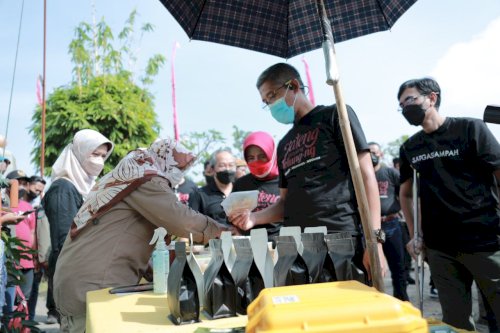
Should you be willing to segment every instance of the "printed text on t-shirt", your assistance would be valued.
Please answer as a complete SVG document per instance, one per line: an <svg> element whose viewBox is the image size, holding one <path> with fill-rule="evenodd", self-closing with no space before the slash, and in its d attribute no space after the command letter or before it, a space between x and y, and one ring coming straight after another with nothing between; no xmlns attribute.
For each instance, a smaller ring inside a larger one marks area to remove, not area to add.
<svg viewBox="0 0 500 333"><path fill-rule="evenodd" d="M316 145L319 133L319 127L311 130L304 133L298 133L292 141L287 142L284 148L284 156L282 162L282 168L285 170L295 165L301 164L305 160L309 160L313 159L316 155Z"/></svg>

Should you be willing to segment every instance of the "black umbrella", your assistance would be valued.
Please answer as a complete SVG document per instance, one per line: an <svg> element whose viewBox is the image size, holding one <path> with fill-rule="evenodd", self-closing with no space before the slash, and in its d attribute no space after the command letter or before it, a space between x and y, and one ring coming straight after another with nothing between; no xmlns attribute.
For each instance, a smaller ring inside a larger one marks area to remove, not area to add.
<svg viewBox="0 0 500 333"><path fill-rule="evenodd" d="M414 4L417 0L160 0L186 32L191 39L214 42L243 48L287 58L322 47L324 51L327 70L327 83L333 86L338 109L342 132L354 185L370 259L373 283L378 290L383 291L383 281L381 275L376 242L372 230L366 195L352 136L344 100L342 96L336 64L333 45L335 40L339 42L376 32L389 29L405 11Z"/></svg>

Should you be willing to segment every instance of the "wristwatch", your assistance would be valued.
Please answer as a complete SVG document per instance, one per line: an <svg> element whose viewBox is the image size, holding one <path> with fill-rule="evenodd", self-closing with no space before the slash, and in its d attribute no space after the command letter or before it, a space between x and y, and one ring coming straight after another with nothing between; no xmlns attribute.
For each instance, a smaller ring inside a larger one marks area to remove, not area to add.
<svg viewBox="0 0 500 333"><path fill-rule="evenodd" d="M379 243L385 243L386 237L386 236L385 232L381 229L376 229L373 231L376 238L376 241Z"/></svg>

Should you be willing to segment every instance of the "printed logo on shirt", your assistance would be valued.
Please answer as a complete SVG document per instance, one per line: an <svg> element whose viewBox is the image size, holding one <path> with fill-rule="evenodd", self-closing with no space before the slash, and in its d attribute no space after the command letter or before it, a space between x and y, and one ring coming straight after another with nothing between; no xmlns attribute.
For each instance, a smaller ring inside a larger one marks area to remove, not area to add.
<svg viewBox="0 0 500 333"><path fill-rule="evenodd" d="M419 162L431 159L437 158L448 157L459 156L459 149L455 149L453 150L447 150L435 151L428 153L418 155L413 157L412 160L412 164L415 164Z"/></svg>
<svg viewBox="0 0 500 333"><path fill-rule="evenodd" d="M389 182L387 181L378 181L378 186L379 190L380 198L388 198L388 192Z"/></svg>
<svg viewBox="0 0 500 333"><path fill-rule="evenodd" d="M258 198L258 204L255 210L256 211L262 210L263 209L269 206L277 201L280 197L279 195L268 193L261 191L259 191Z"/></svg>
<svg viewBox="0 0 500 333"><path fill-rule="evenodd" d="M284 174L287 175L292 170L311 162L321 158L316 156L316 145L319 134L319 127L303 133L297 133L294 139L293 139L287 143L284 148L284 156L281 165L284 170L288 170Z"/></svg>

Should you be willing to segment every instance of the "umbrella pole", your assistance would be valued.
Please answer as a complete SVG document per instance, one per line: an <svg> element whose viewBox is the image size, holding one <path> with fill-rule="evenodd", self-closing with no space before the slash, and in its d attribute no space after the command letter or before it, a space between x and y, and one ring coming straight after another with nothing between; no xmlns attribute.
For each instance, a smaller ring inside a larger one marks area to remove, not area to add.
<svg viewBox="0 0 500 333"><path fill-rule="evenodd" d="M341 130L351 175L354 187L365 239L366 251L368 251L372 281L374 287L380 292L384 292L384 284L381 272L381 268L378 251L378 244L374 235L370 211L369 212L368 202L355 147L347 111L340 84L335 55L333 37L330 22L327 16L323 1L320 1L322 16L322 23L324 34L323 49L325 56L325 61L327 77L327 84L331 85L334 91Z"/></svg>
<svg viewBox="0 0 500 333"><path fill-rule="evenodd" d="M344 142L350 170L354 186L363 229L363 232L370 261L370 266L373 285L376 289L382 292L384 291L384 283L381 274L381 269L378 251L378 243L375 238L371 221L371 217L368 205L368 202L355 147L352 136L351 128L339 81L333 85L333 89L335 96L341 131Z"/></svg>

